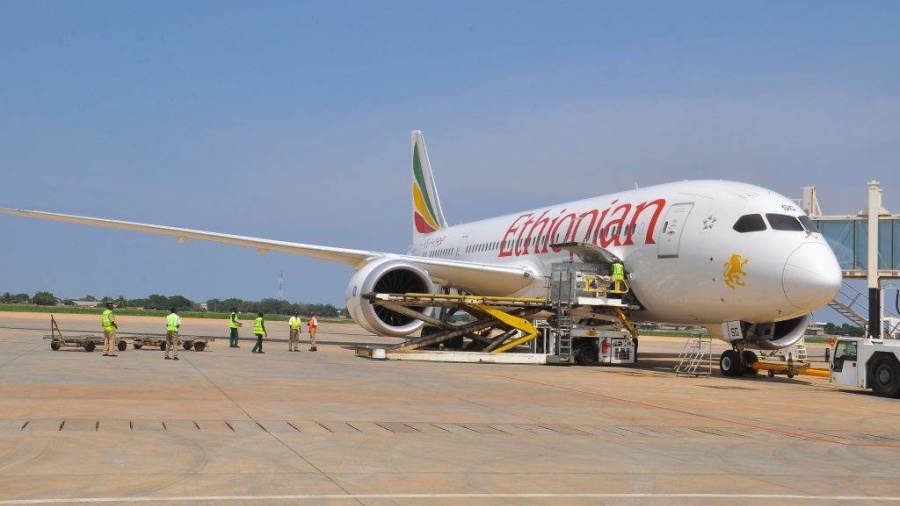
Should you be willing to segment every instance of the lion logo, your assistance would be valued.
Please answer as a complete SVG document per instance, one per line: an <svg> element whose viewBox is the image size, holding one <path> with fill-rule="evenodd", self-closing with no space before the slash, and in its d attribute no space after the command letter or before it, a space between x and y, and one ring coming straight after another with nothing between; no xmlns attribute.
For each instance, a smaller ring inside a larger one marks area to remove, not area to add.
<svg viewBox="0 0 900 506"><path fill-rule="evenodd" d="M732 289L734 289L738 286L745 286L745 283L741 279L748 274L743 268L749 263L749 259L742 259L741 255L737 254L732 254L729 260L723 264L724 268L724 272L725 284Z"/></svg>

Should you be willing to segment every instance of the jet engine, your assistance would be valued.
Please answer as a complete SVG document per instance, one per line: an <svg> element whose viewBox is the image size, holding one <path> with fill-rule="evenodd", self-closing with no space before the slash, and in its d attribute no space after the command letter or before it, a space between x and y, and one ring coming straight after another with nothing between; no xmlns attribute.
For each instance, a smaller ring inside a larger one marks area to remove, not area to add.
<svg viewBox="0 0 900 506"><path fill-rule="evenodd" d="M421 329L425 322L374 304L370 301L362 298L362 294L375 293L391 293L395 294L412 293L434 293L435 288L427 272L414 263L397 259L374 260L360 268L352 278L347 288L346 299L347 308L352 318L365 329L380 335L400 337L411 334ZM430 308L415 307L411 309L430 315Z"/></svg>
<svg viewBox="0 0 900 506"><path fill-rule="evenodd" d="M805 315L784 321L756 323L741 322L744 338L749 347L770 350L782 349L790 346L797 342L804 334L810 320L811 315ZM732 341L721 331L721 326L712 325L708 328L714 336L726 341Z"/></svg>

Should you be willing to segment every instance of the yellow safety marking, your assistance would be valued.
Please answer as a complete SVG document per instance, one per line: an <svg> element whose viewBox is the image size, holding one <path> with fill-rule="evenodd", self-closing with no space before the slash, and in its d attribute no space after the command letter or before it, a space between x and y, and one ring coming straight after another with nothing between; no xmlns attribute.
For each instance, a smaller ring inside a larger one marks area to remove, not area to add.
<svg viewBox="0 0 900 506"><path fill-rule="evenodd" d="M612 307L613 311L615 312L617 317L619 318L623 325L629 332L633 338L637 338L638 334L636 329L633 324L629 321L624 313L620 308L616 307Z"/></svg>

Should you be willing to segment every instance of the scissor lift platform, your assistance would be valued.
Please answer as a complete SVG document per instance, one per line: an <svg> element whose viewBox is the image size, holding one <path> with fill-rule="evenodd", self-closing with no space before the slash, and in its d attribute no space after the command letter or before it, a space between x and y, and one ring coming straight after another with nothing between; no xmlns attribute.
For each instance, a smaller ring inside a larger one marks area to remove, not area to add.
<svg viewBox="0 0 900 506"><path fill-rule="evenodd" d="M542 335L531 320L540 313L554 313L557 309L552 301L546 298L418 293L397 294L369 293L361 296L372 303L426 323L421 336L412 338L398 344L384 347L358 347L355 352L359 356L382 359L459 362L498 363L548 363L547 354L517 353L507 358L491 358L512 350ZM606 308L614 319L620 319L629 330L633 329L622 310L635 308L617 299L587 297L583 305ZM472 322L456 324L425 313L425 308L441 308L463 310L476 318ZM452 340L462 341L463 336L471 340L460 349L444 351L425 351L421 349Z"/></svg>
<svg viewBox="0 0 900 506"><path fill-rule="evenodd" d="M538 336L538 331L527 318L549 308L546 299L510 297L419 293L397 294L369 293L362 297L385 308L424 322L431 327L424 327L422 335L399 344L384 348L385 351L396 352L410 351L444 342L448 340L467 337L472 340L463 351L478 351L492 353L503 353ZM457 325L422 312L425 307L462 309L476 318L474 322ZM357 356L372 356L372 350L365 347L357 348ZM499 336L491 337L482 333L489 329L503 329Z"/></svg>

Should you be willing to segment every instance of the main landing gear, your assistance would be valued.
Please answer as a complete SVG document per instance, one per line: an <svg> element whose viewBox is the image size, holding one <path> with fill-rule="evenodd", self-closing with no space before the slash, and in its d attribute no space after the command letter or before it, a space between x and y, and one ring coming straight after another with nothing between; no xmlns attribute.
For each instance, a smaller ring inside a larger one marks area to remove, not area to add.
<svg viewBox="0 0 900 506"><path fill-rule="evenodd" d="M753 351L745 350L741 347L736 346L734 349L724 351L720 357L720 371L723 376L730 377L738 377L746 375L755 375L758 371L752 366L758 361L758 357Z"/></svg>

